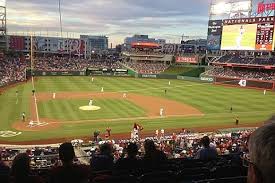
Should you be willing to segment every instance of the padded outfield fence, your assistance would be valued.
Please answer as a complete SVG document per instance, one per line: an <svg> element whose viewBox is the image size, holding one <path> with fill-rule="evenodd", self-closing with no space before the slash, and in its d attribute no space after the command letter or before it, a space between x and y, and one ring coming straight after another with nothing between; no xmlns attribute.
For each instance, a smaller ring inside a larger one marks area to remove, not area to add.
<svg viewBox="0 0 275 183"><path fill-rule="evenodd" d="M27 78L29 78L33 75L34 76L108 76L131 77L141 78L154 79L176 79L189 81L200 82L204 82L213 83L219 85L226 85L231 86L240 87L239 82L243 79L239 78L217 77L210 76L203 74L202 73L200 77L195 77L183 76L171 74L135 74L129 70L125 69L95 69L89 68L85 71L35 71L31 72L31 70L27 70ZM275 81L266 81L258 80L246 79L246 87L251 88L266 89L271 90L275 90Z"/></svg>

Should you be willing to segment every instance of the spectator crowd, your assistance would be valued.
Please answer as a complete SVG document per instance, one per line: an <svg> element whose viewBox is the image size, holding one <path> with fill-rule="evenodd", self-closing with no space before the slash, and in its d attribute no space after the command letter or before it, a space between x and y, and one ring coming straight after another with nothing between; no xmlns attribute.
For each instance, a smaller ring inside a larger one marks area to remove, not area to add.
<svg viewBox="0 0 275 183"><path fill-rule="evenodd" d="M252 65L265 65L274 66L275 64L275 58L273 57L258 57L246 56L233 54L229 54L220 58L216 61L213 63L228 63L235 64Z"/></svg>
<svg viewBox="0 0 275 183"><path fill-rule="evenodd" d="M275 80L275 71L269 70L262 70L252 69L246 70L248 69L228 68L230 67L226 68L217 67L213 69L206 72L207 76L208 75L219 77L224 77L240 79L248 79L261 80L266 81Z"/></svg>
<svg viewBox="0 0 275 183"><path fill-rule="evenodd" d="M24 81L26 79L26 75L25 71L27 67L27 63L22 61L19 59L7 58L9 59L7 59L0 61L0 86L9 85L7 84Z"/></svg>
<svg viewBox="0 0 275 183"><path fill-rule="evenodd" d="M12 163L8 164L3 161L0 164L0 171L7 170L7 175L6 180L10 179L10 182L20 182L23 180L33 182L81 182L85 180L96 179L95 177L91 176L91 172L105 172L109 176L123 173L124 176L132 172L136 176L142 176L145 172L156 171L161 167L166 169L169 163L176 164L178 158L178 162L193 163L198 163L198 167L203 169L204 165L201 163L210 161L219 162L228 161L222 157L232 155L230 162L232 157L239 158L243 155L248 153L248 148L247 146L248 138L255 129L251 129L243 130L232 133L212 133L207 135L203 134L189 132L183 129L181 133L167 136L163 134L158 134L154 137L136 140L103 140L96 142L92 141L88 144L79 144L63 143L59 148L51 147L26 149L25 152L22 150L1 149L1 154L2 160L12 160ZM84 153L81 157L76 158L76 151L80 151ZM38 176L41 171L47 172L43 176ZM14 158L5 159L3 155ZM176 166L186 166L185 164ZM88 163L80 163L86 161Z"/></svg>
<svg viewBox="0 0 275 183"><path fill-rule="evenodd" d="M125 62L124 65L126 65L128 67L141 74L159 74L167 69L168 69L169 65L162 63L149 62L143 61L145 62Z"/></svg>

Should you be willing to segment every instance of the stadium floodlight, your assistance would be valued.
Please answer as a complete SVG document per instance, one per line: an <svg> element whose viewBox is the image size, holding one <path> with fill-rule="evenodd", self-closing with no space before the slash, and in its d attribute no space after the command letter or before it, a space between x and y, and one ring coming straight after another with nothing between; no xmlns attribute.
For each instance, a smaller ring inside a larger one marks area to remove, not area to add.
<svg viewBox="0 0 275 183"><path fill-rule="evenodd" d="M234 2L220 2L216 4L211 7L211 12L214 14L218 15L223 14L227 14L237 12L243 11L241 12L247 12L251 10L251 1L245 0L246 1Z"/></svg>
<svg viewBox="0 0 275 183"><path fill-rule="evenodd" d="M223 14L228 12L229 10L230 12L230 6L231 8L230 4L223 2L221 2L213 6L212 7L212 13L219 15L217 14Z"/></svg>
<svg viewBox="0 0 275 183"><path fill-rule="evenodd" d="M0 7L6 7L6 0L0 0Z"/></svg>

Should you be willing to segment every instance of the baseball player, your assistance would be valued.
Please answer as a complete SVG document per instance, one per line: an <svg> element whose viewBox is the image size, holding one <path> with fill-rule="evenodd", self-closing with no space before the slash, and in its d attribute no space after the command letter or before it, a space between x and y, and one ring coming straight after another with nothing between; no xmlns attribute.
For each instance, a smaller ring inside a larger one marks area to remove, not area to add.
<svg viewBox="0 0 275 183"><path fill-rule="evenodd" d="M171 85L171 84L170 80L168 84Z"/></svg>
<svg viewBox="0 0 275 183"><path fill-rule="evenodd" d="M94 100L90 99L89 104L89 106L92 106L93 105L93 101Z"/></svg>
<svg viewBox="0 0 275 183"><path fill-rule="evenodd" d="M91 79L92 83L94 80L93 76Z"/></svg>
<svg viewBox="0 0 275 183"><path fill-rule="evenodd" d="M22 114L22 120L24 123L26 119L26 115L24 111Z"/></svg>
<svg viewBox="0 0 275 183"><path fill-rule="evenodd" d="M104 88L102 86L101 91L102 92L104 92Z"/></svg>
<svg viewBox="0 0 275 183"><path fill-rule="evenodd" d="M53 96L52 96L54 100L56 97L56 93L53 93Z"/></svg>
<svg viewBox="0 0 275 183"><path fill-rule="evenodd" d="M160 116L163 117L164 115L164 109L162 108L160 108Z"/></svg>
<svg viewBox="0 0 275 183"><path fill-rule="evenodd" d="M123 98L126 98L127 96L127 94L125 92L123 95Z"/></svg>
<svg viewBox="0 0 275 183"><path fill-rule="evenodd" d="M242 24L239 31L239 35L236 40L237 48L240 49L241 48L241 44L245 31L245 30Z"/></svg>
<svg viewBox="0 0 275 183"><path fill-rule="evenodd" d="M266 95L267 91L268 90L264 90L264 95Z"/></svg>

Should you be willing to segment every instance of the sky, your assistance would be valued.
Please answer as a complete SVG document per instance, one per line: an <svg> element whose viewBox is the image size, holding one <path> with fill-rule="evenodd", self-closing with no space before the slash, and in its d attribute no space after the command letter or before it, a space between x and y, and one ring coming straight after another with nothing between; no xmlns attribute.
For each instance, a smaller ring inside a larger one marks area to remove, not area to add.
<svg viewBox="0 0 275 183"><path fill-rule="evenodd" d="M63 37L79 37L80 34L99 35L108 35L110 43L117 44L123 43L125 37L137 34L148 34L150 37L167 39L170 42L179 42L182 34L189 36L206 36L207 32L208 16L209 8L211 0L61 0L62 21L63 33ZM37 35L61 36L60 29L58 5L58 0L7 0L7 25L9 34L25 34L33 32Z"/></svg>

